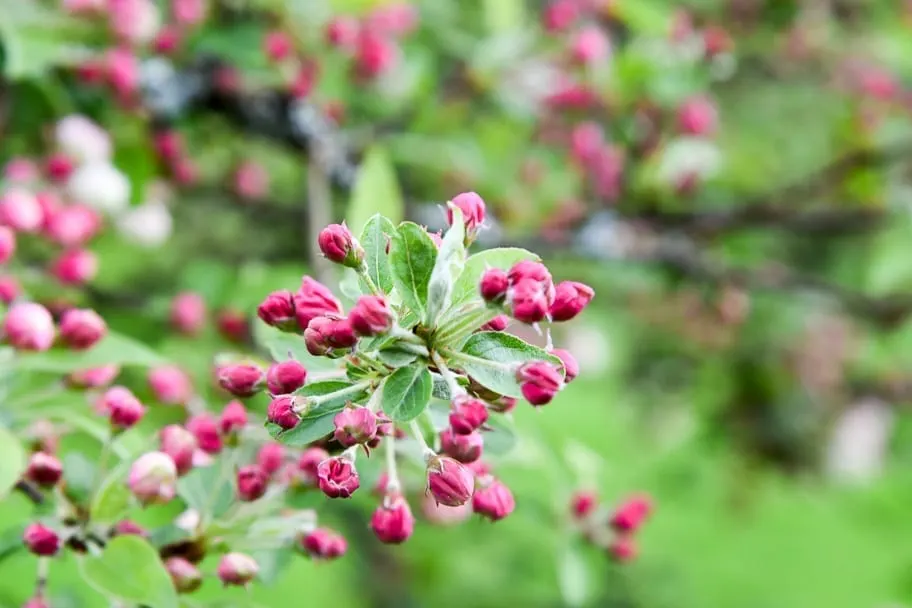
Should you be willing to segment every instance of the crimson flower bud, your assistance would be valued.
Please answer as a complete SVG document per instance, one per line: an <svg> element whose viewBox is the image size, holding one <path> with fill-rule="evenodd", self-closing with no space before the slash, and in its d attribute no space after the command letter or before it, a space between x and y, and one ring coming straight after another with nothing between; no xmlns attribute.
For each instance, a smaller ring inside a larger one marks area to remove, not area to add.
<svg viewBox="0 0 912 608"><path fill-rule="evenodd" d="M113 527L112 534L114 536L118 536L133 535L148 538L149 534L148 531L138 524L130 520L121 520Z"/></svg>
<svg viewBox="0 0 912 608"><path fill-rule="evenodd" d="M385 497L383 504L376 509L371 518L371 527L374 533L381 542L388 544L400 544L409 538L413 534L415 519L407 502L401 495Z"/></svg>
<svg viewBox="0 0 912 608"><path fill-rule="evenodd" d="M565 349L552 349L551 354L559 358L563 364L565 372L564 377L565 383L569 383L579 375L579 365L575 357L570 352Z"/></svg>
<svg viewBox="0 0 912 608"><path fill-rule="evenodd" d="M23 535L23 541L28 550L32 553L38 556L53 556L58 552L61 542L59 536L54 530L39 523L32 523L25 528Z"/></svg>
<svg viewBox="0 0 912 608"><path fill-rule="evenodd" d="M345 447L369 442L376 437L378 430L378 422L376 414L366 407L354 407L344 409L334 416L334 439Z"/></svg>
<svg viewBox="0 0 912 608"><path fill-rule="evenodd" d="M298 326L296 316L294 295L289 291L283 290L270 293L262 303L258 306L257 313L260 319L268 325L275 327L283 331L287 331L292 332L297 330Z"/></svg>
<svg viewBox="0 0 912 608"><path fill-rule="evenodd" d="M26 470L26 478L41 486L50 487L56 485L62 476L63 471L61 461L55 456L45 452L35 452L30 458L28 466Z"/></svg>
<svg viewBox="0 0 912 608"><path fill-rule="evenodd" d="M47 236L56 243L65 247L78 247L83 245L91 239L100 228L102 220L96 211L88 207L80 205L73 205L63 208L48 217Z"/></svg>
<svg viewBox="0 0 912 608"><path fill-rule="evenodd" d="M498 315L498 316L486 323L480 327L480 331L503 331L508 325L510 320L507 315Z"/></svg>
<svg viewBox="0 0 912 608"><path fill-rule="evenodd" d="M88 349L104 337L107 330L106 322L94 311L87 309L70 309L64 313L60 325L60 335L64 342L73 349L80 350Z"/></svg>
<svg viewBox="0 0 912 608"><path fill-rule="evenodd" d="M209 454L218 454L223 448L218 421L210 413L201 413L193 416L186 422L186 427L195 437L200 449Z"/></svg>
<svg viewBox="0 0 912 608"><path fill-rule="evenodd" d="M344 223L342 224L331 224L322 230L318 237L318 244L324 256L333 262L353 268L357 268L361 266L364 256L364 250Z"/></svg>
<svg viewBox="0 0 912 608"><path fill-rule="evenodd" d="M578 19L580 10L576 0L555 0L545 7L542 17L544 28L551 33L555 33L566 30Z"/></svg>
<svg viewBox="0 0 912 608"><path fill-rule="evenodd" d="M206 306L202 297L198 294L191 292L185 292L176 296L171 303L170 319L172 324L179 332L189 335L195 335L201 330L206 318Z"/></svg>
<svg viewBox="0 0 912 608"><path fill-rule="evenodd" d="M606 59L610 53L610 43L607 37L600 27L593 25L584 28L580 30L571 44L571 55L573 60L579 64L584 65L591 65Z"/></svg>
<svg viewBox="0 0 912 608"><path fill-rule="evenodd" d="M266 377L267 389L274 395L284 395L292 393L304 385L307 377L307 371L301 363L293 359L274 364L268 369Z"/></svg>
<svg viewBox="0 0 912 608"><path fill-rule="evenodd" d="M327 24L325 33L327 41L333 46L349 50L353 49L358 37L360 26L357 20L351 17L339 16L334 18Z"/></svg>
<svg viewBox="0 0 912 608"><path fill-rule="evenodd" d="M3 304L10 305L19 295L21 288L15 277L7 276L0 276L0 300Z"/></svg>
<svg viewBox="0 0 912 608"><path fill-rule="evenodd" d="M682 134L698 136L710 136L715 133L718 123L718 116L716 108L712 101L704 97L695 97L685 101L678 109L677 118L678 129Z"/></svg>
<svg viewBox="0 0 912 608"><path fill-rule="evenodd" d="M452 226L454 217L453 208L457 208L461 211L468 241L472 242L483 224L486 216L486 206L482 198L476 192L466 192L458 195L451 200L447 207L447 215L448 223Z"/></svg>
<svg viewBox="0 0 912 608"><path fill-rule="evenodd" d="M315 356L327 355L336 349L353 347L357 342L357 337L348 319L341 319L328 316L318 316L311 321L304 333L305 345L310 353Z"/></svg>
<svg viewBox="0 0 912 608"><path fill-rule="evenodd" d="M344 537L334 531L324 528L319 528L303 536L300 541L303 550L314 559L328 560L335 559L342 556L347 550L347 543Z"/></svg>
<svg viewBox="0 0 912 608"><path fill-rule="evenodd" d="M285 449L281 444L270 442L262 445L257 454L257 463L262 470L268 475L272 475L280 469L284 461L285 453Z"/></svg>
<svg viewBox="0 0 912 608"><path fill-rule="evenodd" d="M514 284L508 292L507 305L508 312L519 321L530 324L540 322L546 318L549 307L547 294L541 283L528 279L524 279Z"/></svg>
<svg viewBox="0 0 912 608"><path fill-rule="evenodd" d="M98 407L100 411L106 413L113 427L121 430L130 428L140 421L145 413L145 408L130 390L121 386L115 386L108 389L102 396Z"/></svg>
<svg viewBox="0 0 912 608"><path fill-rule="evenodd" d="M227 403L221 414L219 420L219 426L223 435L231 435L237 433L245 427L247 423L247 413L243 404L238 401L234 400Z"/></svg>
<svg viewBox="0 0 912 608"><path fill-rule="evenodd" d="M615 510L610 519L610 525L615 529L621 532L632 532L636 531L650 514L652 509L652 502L647 496L635 496L625 501Z"/></svg>
<svg viewBox="0 0 912 608"><path fill-rule="evenodd" d="M395 315L383 296L361 296L349 314L349 321L356 334L363 336L375 336L387 332L392 326L395 320Z"/></svg>
<svg viewBox="0 0 912 608"><path fill-rule="evenodd" d="M144 504L165 503L174 498L176 491L177 471L174 461L166 454L162 452L149 452L139 457L132 465L128 478L128 486L135 497Z"/></svg>
<svg viewBox="0 0 912 608"><path fill-rule="evenodd" d="M329 453L324 449L316 447L310 447L305 450L298 459L297 466L298 471L304 484L310 486L316 486L319 481L319 475L318 471L319 465L330 457Z"/></svg>
<svg viewBox="0 0 912 608"><path fill-rule="evenodd" d="M608 546L608 551L613 560L622 563L626 563L631 561L636 558L637 552L637 547L634 539L629 536L619 536Z"/></svg>
<svg viewBox="0 0 912 608"><path fill-rule="evenodd" d="M456 460L446 457L436 456L429 459L427 467L428 488L437 503L451 507L456 507L466 504L471 498L474 492L474 475L470 469Z"/></svg>
<svg viewBox="0 0 912 608"><path fill-rule="evenodd" d="M509 284L509 280L506 272L497 268L489 268L482 276L479 287L480 293L483 299L488 302L501 302L506 295Z"/></svg>
<svg viewBox="0 0 912 608"><path fill-rule="evenodd" d="M478 460L481 456L483 449L483 439L480 433L474 432L467 434L455 434L449 427L440 433L441 445L443 452L460 462L467 464Z"/></svg>
<svg viewBox="0 0 912 608"><path fill-rule="evenodd" d="M90 281L96 276L98 269L98 262L97 257L93 252L82 249L72 249L61 254L53 264L50 271L62 284L78 286Z"/></svg>
<svg viewBox="0 0 912 608"><path fill-rule="evenodd" d="M199 445L195 435L180 425L172 424L164 427L159 433L159 450L170 457L176 466L178 475L184 475L192 468L194 455Z"/></svg>
<svg viewBox="0 0 912 608"><path fill-rule="evenodd" d="M237 485L239 500L249 502L257 500L265 494L268 483L268 475L259 465L254 464L241 467L237 474Z"/></svg>
<svg viewBox="0 0 912 608"><path fill-rule="evenodd" d="M594 290L589 286L581 283L570 281L563 281L556 286L554 300L550 308L551 318L555 321L567 321L577 316L591 301L594 296Z"/></svg>
<svg viewBox="0 0 912 608"><path fill-rule="evenodd" d="M264 51L269 59L274 62L279 62L289 57L294 49L293 41L286 33L279 31L273 31L267 33L264 39Z"/></svg>
<svg viewBox="0 0 912 608"><path fill-rule="evenodd" d="M295 410L295 398L290 395L282 395L273 399L270 403L267 410L267 417L268 421L277 425L284 429L290 429L296 426L301 419Z"/></svg>
<svg viewBox="0 0 912 608"><path fill-rule="evenodd" d="M576 519L585 519L595 511L598 506L598 497L596 493L589 491L578 491L571 497L570 506L571 512Z"/></svg>
<svg viewBox="0 0 912 608"><path fill-rule="evenodd" d="M515 285L522 280L526 279L545 284L552 283L552 277L549 271L542 263L529 260L523 260L513 265L508 272L508 278L511 285Z"/></svg>
<svg viewBox="0 0 912 608"><path fill-rule="evenodd" d="M453 399L451 406L451 412L449 416L449 422L453 433L459 435L468 435L480 428L488 419L488 413L487 408L484 402L476 398L471 397L467 395L461 395Z"/></svg>
<svg viewBox="0 0 912 608"><path fill-rule="evenodd" d="M553 365L544 361L535 361L524 364L517 370L516 379L520 384L521 391L526 400L536 406L548 404L564 386L564 382L559 370Z"/></svg>
<svg viewBox="0 0 912 608"><path fill-rule="evenodd" d="M176 27L166 25L161 28L152 42L152 48L157 54L168 55L176 51L181 42L181 31Z"/></svg>
<svg viewBox="0 0 912 608"><path fill-rule="evenodd" d="M256 561L252 558L245 554L235 552L224 555L221 559L217 568L217 575L224 585L245 586L258 575L259 567Z"/></svg>
<svg viewBox="0 0 912 608"><path fill-rule="evenodd" d="M177 593L190 593L198 589L202 583L202 575L197 567L183 557L174 556L164 560L164 566L170 577Z"/></svg>
<svg viewBox="0 0 912 608"><path fill-rule="evenodd" d="M167 405L184 405L192 398L194 393L191 379L181 368L171 365L163 365L150 370L147 377L148 384L156 399L160 402Z"/></svg>
<svg viewBox="0 0 912 608"><path fill-rule="evenodd" d="M120 373L120 367L116 365L109 365L100 367L80 370L72 372L66 377L66 381L69 386L76 388L101 388L110 384Z"/></svg>
<svg viewBox="0 0 912 608"><path fill-rule="evenodd" d="M216 317L216 326L221 336L230 341L235 342L242 342L248 338L250 331L249 323L246 315L241 312L234 310L221 310Z"/></svg>
<svg viewBox="0 0 912 608"><path fill-rule="evenodd" d="M3 325L3 332L7 341L15 348L19 350L36 351L44 351L49 349L54 341L55 331L53 319L49 311L39 304L32 302L22 302L13 305L7 312Z"/></svg>
<svg viewBox="0 0 912 608"><path fill-rule="evenodd" d="M317 468L318 483L321 490L330 498L349 498L360 486L359 476L354 464L350 459L342 456L328 458L322 461Z"/></svg>
<svg viewBox="0 0 912 608"><path fill-rule="evenodd" d="M238 397L249 397L257 393L262 389L265 379L265 375L260 367L253 364L230 364L221 366L218 370L218 379L220 386L230 393Z"/></svg>
<svg viewBox="0 0 912 608"><path fill-rule="evenodd" d="M473 511L493 521L501 520L511 514L515 508L515 500L509 488L499 480L490 478L476 490L472 499L472 505Z"/></svg>
<svg viewBox="0 0 912 608"><path fill-rule="evenodd" d="M295 312L299 329L303 331L307 328L311 320L319 316L330 315L338 315L342 313L342 305L329 288L309 276L304 276L300 288L294 295Z"/></svg>
<svg viewBox="0 0 912 608"><path fill-rule="evenodd" d="M355 52L356 72L360 77L370 79L378 77L394 67L399 60L400 56L399 48L395 42L376 32L369 29L362 29L358 37Z"/></svg>
<svg viewBox="0 0 912 608"><path fill-rule="evenodd" d="M5 226L0 226L0 264L5 264L11 259L15 251L16 245L16 239L14 231L10 228Z"/></svg>

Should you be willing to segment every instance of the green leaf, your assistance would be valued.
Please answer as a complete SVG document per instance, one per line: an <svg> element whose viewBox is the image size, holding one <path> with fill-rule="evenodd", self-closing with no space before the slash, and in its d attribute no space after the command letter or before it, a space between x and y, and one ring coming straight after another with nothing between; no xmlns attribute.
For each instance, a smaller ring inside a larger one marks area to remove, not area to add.
<svg viewBox="0 0 912 608"><path fill-rule="evenodd" d="M58 10L50 10L34 2L6 2L3 7L3 17L0 21L0 39L2 43L4 74L11 79L40 76L54 66L75 64L85 47L79 42L87 42L92 34L92 26Z"/></svg>
<svg viewBox="0 0 912 608"><path fill-rule="evenodd" d="M519 386L515 379L514 372L516 365L527 361L544 360L560 365L560 360L542 349L529 344L512 335L501 332L479 332L467 340L461 352L457 354L457 359L464 371L480 384L491 390L504 395L517 398L521 397Z"/></svg>
<svg viewBox="0 0 912 608"><path fill-rule="evenodd" d="M421 319L427 318L428 285L437 257L437 248L425 229L411 222L402 222L392 240L390 258L394 284L405 305Z"/></svg>
<svg viewBox="0 0 912 608"><path fill-rule="evenodd" d="M118 115L117 120L118 127L113 164L129 179L131 191L130 202L135 205L144 201L148 184L157 176L158 164L150 138L149 131L144 121L140 121L130 118L125 115Z"/></svg>
<svg viewBox="0 0 912 608"><path fill-rule="evenodd" d="M130 506L131 495L127 486L125 478L128 468L121 465L110 472L94 495L90 509L90 519L92 523L112 524L121 519Z"/></svg>
<svg viewBox="0 0 912 608"><path fill-rule="evenodd" d="M26 457L24 449L18 439L6 428L0 426L0 498L5 497L11 489L15 486L26 466Z"/></svg>
<svg viewBox="0 0 912 608"><path fill-rule="evenodd" d="M453 284L463 269L466 261L465 236L465 229L461 211L457 208L453 208L453 224L443 238L429 282L426 325L430 327L434 326L439 314L448 308L453 290Z"/></svg>
<svg viewBox="0 0 912 608"><path fill-rule="evenodd" d="M357 234L366 227L369 220L377 214L384 216L394 223L398 222L403 218L404 204L394 168L385 149L375 144L367 153L359 168L346 215L346 222L353 233Z"/></svg>
<svg viewBox="0 0 912 608"><path fill-rule="evenodd" d="M415 364L397 370L384 381L382 388L381 402L383 411L395 422L406 422L414 419L425 409L431 397L433 383L430 373L425 364Z"/></svg>
<svg viewBox="0 0 912 608"><path fill-rule="evenodd" d="M589 597L590 593L589 575L586 563L576 546L568 542L562 551L558 553L557 570L559 585L562 597L566 606L574 607L583 606Z"/></svg>
<svg viewBox="0 0 912 608"><path fill-rule="evenodd" d="M141 343L121 334L109 331L105 338L88 350L79 351L57 348L42 353L23 353L17 356L13 364L17 370L52 372L63 373L112 364L125 366L152 367L166 363L165 359Z"/></svg>
<svg viewBox="0 0 912 608"><path fill-rule="evenodd" d="M396 234L396 229L393 223L381 215L377 214L370 218L361 234L360 241L365 251L365 262L368 275L375 285L388 294L393 289L393 282L387 248L391 246L392 237Z"/></svg>
<svg viewBox="0 0 912 608"><path fill-rule="evenodd" d="M377 359L384 364L390 367L396 368L409 365L417 359L417 355L412 352L398 348L395 345L377 352Z"/></svg>
<svg viewBox="0 0 912 608"><path fill-rule="evenodd" d="M452 296L452 309L474 299L480 300L478 285L484 272L489 268L498 268L507 270L519 261L528 260L538 261L540 259L536 254L520 248L496 248L483 251L471 256L466 260L465 267L454 285Z"/></svg>
<svg viewBox="0 0 912 608"><path fill-rule="evenodd" d="M484 0L483 8L484 20L489 32L495 34L516 29L522 26L524 15L524 4L522 0Z"/></svg>
<svg viewBox="0 0 912 608"><path fill-rule="evenodd" d="M233 473L225 467L224 459L220 459L211 465L203 467L196 467L178 481L178 494L182 498L189 508L196 510L203 517L210 517L215 520L225 514L236 501Z"/></svg>
<svg viewBox="0 0 912 608"><path fill-rule="evenodd" d="M113 600L144 605L150 608L178 608L178 596L157 552L146 540L134 535L116 536L109 541L101 555L96 557L86 556L79 562L83 578L93 587Z"/></svg>
<svg viewBox="0 0 912 608"><path fill-rule="evenodd" d="M268 424L267 428L272 436L283 444L294 447L306 446L314 441L323 437L332 432L334 427L333 420L336 414L343 409L349 401L357 402L365 397L366 391L362 390L358 392L348 392L339 397L325 401L303 416L299 423L292 429L284 430L273 424ZM331 380L305 385L294 394L305 397L325 395L341 391L354 385L343 380Z"/></svg>

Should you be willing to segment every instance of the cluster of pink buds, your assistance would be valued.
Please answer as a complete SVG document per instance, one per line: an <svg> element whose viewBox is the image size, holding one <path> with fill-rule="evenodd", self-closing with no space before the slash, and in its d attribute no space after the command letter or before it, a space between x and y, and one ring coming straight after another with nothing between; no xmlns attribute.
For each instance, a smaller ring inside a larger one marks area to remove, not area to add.
<svg viewBox="0 0 912 608"><path fill-rule="evenodd" d="M338 49L353 59L355 76L365 79L374 79L391 71L400 61L399 40L411 33L418 25L419 17L416 9L412 4L404 2L395 2L378 6L364 18L360 20L347 16L336 16L328 22L325 29L325 38L329 45Z"/></svg>
<svg viewBox="0 0 912 608"><path fill-rule="evenodd" d="M507 271L495 268L488 269L481 278L479 289L482 296L489 304L502 307L505 312L520 322L532 324L546 321L567 321L576 317L590 302L595 294L592 288L584 284L571 281L564 281L555 286L550 273L544 265L538 262L526 260L517 263Z"/></svg>
<svg viewBox="0 0 912 608"><path fill-rule="evenodd" d="M650 516L653 509L652 499L644 495L635 495L624 500L612 510L607 510L600 505L597 495L590 491L579 491L572 497L570 507L571 514L584 538L593 545L606 551L613 560L623 563L635 559L637 555L636 533Z"/></svg>
<svg viewBox="0 0 912 608"><path fill-rule="evenodd" d="M7 312L3 320L2 331L4 340L19 351L45 351L52 347L58 334L53 317L47 308L38 303L21 301L13 304ZM107 326L103 319L92 310L70 308L63 312L59 325L59 338L62 343L75 350L85 350L91 348L107 334Z"/></svg>

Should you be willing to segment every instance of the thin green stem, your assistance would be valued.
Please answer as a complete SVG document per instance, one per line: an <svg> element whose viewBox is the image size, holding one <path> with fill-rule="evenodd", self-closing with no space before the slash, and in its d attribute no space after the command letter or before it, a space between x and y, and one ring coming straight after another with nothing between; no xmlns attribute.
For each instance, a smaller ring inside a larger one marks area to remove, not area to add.
<svg viewBox="0 0 912 608"><path fill-rule="evenodd" d="M395 453L395 435L390 435L384 438L385 448L387 482L386 489L387 493L395 493L399 491L401 487L400 481L398 475Z"/></svg>
<svg viewBox="0 0 912 608"><path fill-rule="evenodd" d="M438 352L432 352L431 357L447 384L450 391L451 399L466 392L459 384L456 377L446 364L443 358Z"/></svg>
<svg viewBox="0 0 912 608"><path fill-rule="evenodd" d="M359 276L366 284L373 295L384 295L384 293L374 282L369 275L367 265L362 263L356 270Z"/></svg>
<svg viewBox="0 0 912 608"><path fill-rule="evenodd" d="M300 414L302 409L306 410L313 407L317 407L321 404L330 400L344 397L350 394L354 395L366 389L370 386L371 382L367 381L363 381L344 388L334 392L322 395L312 396L302 398L302 403L295 406L295 410Z"/></svg>
<svg viewBox="0 0 912 608"><path fill-rule="evenodd" d="M434 451L430 448L425 439L422 431L416 420L410 421L410 428L416 441L420 444L425 460L426 460L436 455Z"/></svg>

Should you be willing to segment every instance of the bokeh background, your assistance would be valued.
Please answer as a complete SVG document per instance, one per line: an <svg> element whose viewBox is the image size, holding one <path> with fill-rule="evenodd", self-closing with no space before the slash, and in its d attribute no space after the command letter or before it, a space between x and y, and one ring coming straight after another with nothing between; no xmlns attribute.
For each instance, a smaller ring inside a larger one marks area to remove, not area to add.
<svg viewBox="0 0 912 608"><path fill-rule="evenodd" d="M328 565L284 555L249 595L208 581L187 607L317 605L392 607L590 606L628 608L895 608L912 604L912 421L906 407L912 395L912 119L912 4L899 0L419 0L210 0L205 19L181 25L170 0L151 1L162 27L176 30L173 49L160 28L124 41L106 1L87 11L67 1L0 0L0 159L41 158L53 151L53 125L69 114L84 114L108 130L116 148L113 164L130 181L130 205L93 244L100 271L86 286L64 289L37 271L26 286L35 297L75 299L98 308L112 327L188 368L215 410L226 400L210 386L214 356L257 347L229 321L255 323L255 306L269 290L296 287L305 272L331 280L333 272L313 256L313 234L325 223L377 212L399 213L436 229L444 225L441 203L465 189L481 193L492 217L479 246L520 245L541 252L557 278L590 282L599 294L587 312L555 335L579 359L583 372L549 407L516 409L516 445L495 464L517 498L516 513L496 525L474 519L452 526L422 525L404 547L382 547L364 525L375 499L365 496L321 510L321 518L349 536L350 555ZM607 507L638 491L652 495L656 511L638 536L638 558L622 565L578 540L567 519L570 496L580 489L596 490ZM31 592L35 559L14 550L32 505L15 494L0 504L0 606L20 606ZM169 302L184 289L203 294L213 319L203 336L192 340L166 332ZM54 608L103 607L107 602L81 582L72 560L53 564L50 592ZM67 475L91 476L97 445L76 432L63 445ZM325 39L328 23L348 16L383 41L335 45ZM287 34L294 48L282 61L269 60L268 38L274 31ZM181 155L161 153L162 133L178 133L185 143ZM83 396L44 406L88 415ZM126 370L125 379L148 397L141 371ZM138 520L167 522L174 512L137 513ZM51 255L38 246L28 252L39 266ZM156 411L158 421L179 415Z"/></svg>

